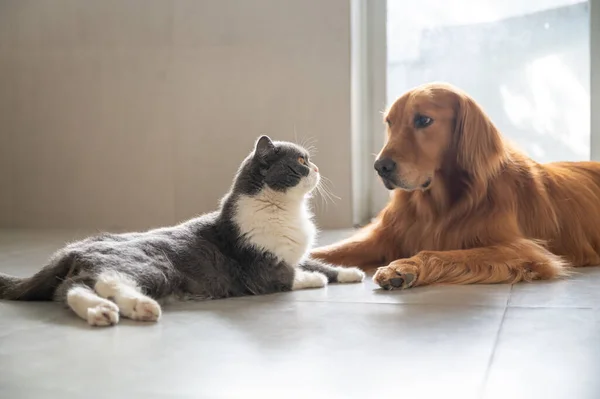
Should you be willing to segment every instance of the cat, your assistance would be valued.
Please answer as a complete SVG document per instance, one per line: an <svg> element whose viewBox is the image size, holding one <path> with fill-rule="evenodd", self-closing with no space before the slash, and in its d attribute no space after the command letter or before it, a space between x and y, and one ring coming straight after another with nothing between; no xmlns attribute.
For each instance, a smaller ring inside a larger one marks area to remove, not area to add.
<svg viewBox="0 0 600 399"><path fill-rule="evenodd" d="M249 295L259 295L294 290L323 287L329 283L360 283L366 275L357 268L342 268L323 263L308 256L317 233L307 202L311 192L317 187L320 179L318 167L310 161L308 152L300 146L287 142L272 141L268 136L262 136L257 141L253 150L241 164L230 190L222 199L218 210L174 226L137 233L114 234L106 233L66 245L52 256L48 264L32 277L22 278L0 274L0 299L21 300L53 300L63 302L92 326L108 326L117 324L120 316L140 321L156 321L162 316L159 301L169 297L184 299L213 299Z"/></svg>

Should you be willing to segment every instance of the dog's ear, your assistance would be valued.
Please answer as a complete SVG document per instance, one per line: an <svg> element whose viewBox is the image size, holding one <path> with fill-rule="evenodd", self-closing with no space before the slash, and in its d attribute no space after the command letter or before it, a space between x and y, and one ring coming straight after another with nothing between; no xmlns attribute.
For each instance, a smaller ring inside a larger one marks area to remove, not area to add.
<svg viewBox="0 0 600 399"><path fill-rule="evenodd" d="M504 144L499 132L492 122L479 105L469 96L463 93L457 93L457 100L455 126L453 137L454 145L456 152L458 166L473 176L476 180L486 180L498 171L504 156Z"/></svg>

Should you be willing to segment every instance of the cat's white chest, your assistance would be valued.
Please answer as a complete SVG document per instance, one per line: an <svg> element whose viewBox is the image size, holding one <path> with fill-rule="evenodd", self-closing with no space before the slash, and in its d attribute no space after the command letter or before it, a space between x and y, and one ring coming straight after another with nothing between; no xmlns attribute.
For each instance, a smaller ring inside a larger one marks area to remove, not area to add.
<svg viewBox="0 0 600 399"><path fill-rule="evenodd" d="M284 203L274 204L266 202L259 197L241 196L237 202L237 210L234 219L243 234L249 242L276 255L280 259L291 265L296 265L303 260L312 246L316 235L316 229L311 220L311 215L304 202L294 204Z"/></svg>

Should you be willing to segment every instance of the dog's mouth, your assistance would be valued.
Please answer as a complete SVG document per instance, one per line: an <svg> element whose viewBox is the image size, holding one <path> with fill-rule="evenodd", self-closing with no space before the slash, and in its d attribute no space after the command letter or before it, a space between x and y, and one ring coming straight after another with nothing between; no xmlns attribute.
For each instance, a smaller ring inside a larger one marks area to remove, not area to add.
<svg viewBox="0 0 600 399"><path fill-rule="evenodd" d="M387 190L393 190L398 187L391 179L386 178L382 178L382 181Z"/></svg>
<svg viewBox="0 0 600 399"><path fill-rule="evenodd" d="M385 187L389 190L400 189L406 191L413 191L418 189L425 190L430 187L432 182L432 178L428 177L423 183L417 186L409 185L402 181L396 181L395 179L387 178L382 177L382 181Z"/></svg>

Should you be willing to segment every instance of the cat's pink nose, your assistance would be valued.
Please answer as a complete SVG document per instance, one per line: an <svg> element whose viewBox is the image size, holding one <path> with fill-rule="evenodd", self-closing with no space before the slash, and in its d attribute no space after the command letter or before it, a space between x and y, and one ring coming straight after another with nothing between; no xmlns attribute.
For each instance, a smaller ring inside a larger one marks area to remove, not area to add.
<svg viewBox="0 0 600 399"><path fill-rule="evenodd" d="M314 167L314 171L318 173L319 172L319 168L315 165Z"/></svg>

